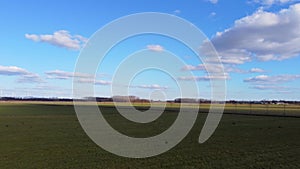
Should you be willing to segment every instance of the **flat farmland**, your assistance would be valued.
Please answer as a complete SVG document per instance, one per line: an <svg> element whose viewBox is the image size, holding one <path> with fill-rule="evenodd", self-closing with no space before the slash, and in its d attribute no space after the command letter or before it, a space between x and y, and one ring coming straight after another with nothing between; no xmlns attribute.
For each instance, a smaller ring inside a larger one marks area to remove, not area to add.
<svg viewBox="0 0 300 169"><path fill-rule="evenodd" d="M216 131L210 139L203 144L198 144L198 138L206 117L209 105L200 105L200 111L194 127L183 141L171 150L158 156L144 159L132 159L119 157L103 150L90 140L81 127L78 121L72 103L29 103L15 102L13 103L0 103L0 168L69 168L73 169L80 168L105 168L120 169L143 168L176 168L180 169L217 168L254 168L281 168L296 169L300 168L299 158L300 154L300 118L295 117L299 115L299 108L295 105L226 105L225 113ZM158 119L148 124L137 124L124 119L117 111L113 105L107 103L98 105L108 122L116 129L122 133L135 137L149 137L163 132L172 125L177 116L178 105L168 105L162 116ZM146 109L148 105L142 104L137 104L137 109Z"/></svg>

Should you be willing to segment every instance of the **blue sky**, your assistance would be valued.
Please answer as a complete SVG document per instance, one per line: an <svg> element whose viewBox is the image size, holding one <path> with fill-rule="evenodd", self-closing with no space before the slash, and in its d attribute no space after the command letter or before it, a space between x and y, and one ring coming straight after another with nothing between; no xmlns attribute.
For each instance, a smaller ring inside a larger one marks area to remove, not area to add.
<svg viewBox="0 0 300 169"><path fill-rule="evenodd" d="M19 96L24 97L28 96L49 97L72 97L72 80L74 76L86 78L87 75L74 74L75 64L82 48L89 38L100 28L117 18L136 13L145 12L159 12L171 14L183 18L197 26L212 42L220 56L226 72L227 90L227 99L248 100L275 99L300 100L300 71L299 67L300 59L300 2L293 0L256 0L236 1L214 0L194 0L190 1L174 0L154 0L150 1L142 0L135 0L125 1L121 0L99 1L93 0L81 1L77 0L71 1L58 0L52 1L13 1L0 1L1 42L0 67L0 96ZM122 60L134 52L145 49L158 53L165 50L170 51L186 62L187 67L177 69L184 71L192 71L193 77L197 81L202 98L210 98L209 78L201 62L193 52L174 39L156 35L144 35L130 38L115 46L100 65L95 82L96 96L111 96L110 88L114 71ZM163 90L167 95L167 99L173 99L178 97L178 87L173 79L163 72L151 71L146 71L137 75L132 81L129 94L137 95L146 98L155 90ZM190 78L183 78L181 80L187 80Z"/></svg>

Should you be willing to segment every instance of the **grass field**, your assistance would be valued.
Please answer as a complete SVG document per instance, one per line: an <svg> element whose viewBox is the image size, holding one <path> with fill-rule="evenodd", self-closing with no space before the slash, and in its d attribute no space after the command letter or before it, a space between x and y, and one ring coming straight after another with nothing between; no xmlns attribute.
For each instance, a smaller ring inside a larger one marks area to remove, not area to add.
<svg viewBox="0 0 300 169"><path fill-rule="evenodd" d="M111 154L103 150L90 140L84 132L78 122L72 104L66 104L16 103L0 103L0 169L10 168L68 168L73 169L80 168L111 168L116 169L147 168L176 168L180 169L217 168L250 168L257 169L268 168L272 169L281 168L296 169L300 168L300 164L299 160L300 154L300 118L291 117L259 116L232 114L225 114L222 119L219 126L213 136L205 144L198 144L198 138L207 114L200 112L195 125L189 134L181 143L171 150L159 156L143 159L131 159L119 157ZM157 120L151 123L144 125L132 123L122 118L117 112L115 108L110 105L102 105L101 109L105 117L115 129L121 132L132 136L141 137L154 135L162 132L168 128L177 117L176 106L168 108L162 116ZM249 110L248 106L242 107L238 107L227 105L226 109L227 113L235 111L234 113L245 112L242 114L247 114L265 112L265 108L253 107ZM298 109L290 108L282 112L280 107L274 108L268 107L267 113L285 113L291 112L297 114ZM203 111L208 108L202 107Z"/></svg>

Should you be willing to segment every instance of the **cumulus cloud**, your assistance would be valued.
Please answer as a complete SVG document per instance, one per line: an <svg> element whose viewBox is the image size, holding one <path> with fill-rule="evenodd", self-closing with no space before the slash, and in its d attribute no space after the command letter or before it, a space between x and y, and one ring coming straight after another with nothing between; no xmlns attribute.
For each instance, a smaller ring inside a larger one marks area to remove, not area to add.
<svg viewBox="0 0 300 169"><path fill-rule="evenodd" d="M42 82L42 80L39 75L28 71L28 70L15 66L1 66L0 64L0 75L7 76L17 76L20 78L16 81L19 83L38 83Z"/></svg>
<svg viewBox="0 0 300 169"><path fill-rule="evenodd" d="M161 45L147 45L147 49L153 51L157 52L161 52L165 50L164 49Z"/></svg>
<svg viewBox="0 0 300 169"><path fill-rule="evenodd" d="M32 40L36 42L41 42L48 43L52 45L65 48L74 50L78 50L82 48L85 43L87 42L87 38L84 37L80 35L71 35L68 31L64 30L60 30L58 31L57 31L52 34L44 34L40 35L34 34L25 34L25 38Z"/></svg>
<svg viewBox="0 0 300 169"><path fill-rule="evenodd" d="M279 60L277 61L288 59L294 57L299 56L300 52L299 43L300 45L300 4L291 5L288 9L283 9L276 13L268 12L260 9L251 15L235 21L234 26L221 32L219 32L210 40L215 47L221 57L221 61L226 64L242 64L246 62L250 62L254 58L262 61ZM209 44L206 43L200 48L205 55Z"/></svg>

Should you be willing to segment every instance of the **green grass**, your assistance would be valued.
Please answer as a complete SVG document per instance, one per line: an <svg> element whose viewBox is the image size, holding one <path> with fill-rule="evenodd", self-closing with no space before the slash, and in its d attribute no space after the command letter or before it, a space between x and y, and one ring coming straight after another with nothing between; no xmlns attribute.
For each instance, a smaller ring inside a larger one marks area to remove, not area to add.
<svg viewBox="0 0 300 169"><path fill-rule="evenodd" d="M10 168L68 168L72 169L91 168L111 168L116 169L147 168L176 168L180 169L184 168L188 169L209 168L251 168L255 169L260 168L268 168L272 169L281 168L296 169L300 168L300 164L299 160L300 154L300 118L263 116L256 116L225 114L222 119L219 126L213 136L205 144L198 144L198 139L201 128L206 117L206 114L200 113L195 125L189 134L181 143L171 150L161 155L155 157L143 159L130 159L116 156L103 150L90 140L84 132L78 122L72 105L38 104L26 104L0 104L0 169ZM112 126L121 132L132 136L141 137L154 135L162 132L169 127L177 116L176 108L170 108L157 120L151 123L144 125L129 122L121 117L113 107L109 106L104 106L100 108Z"/></svg>

